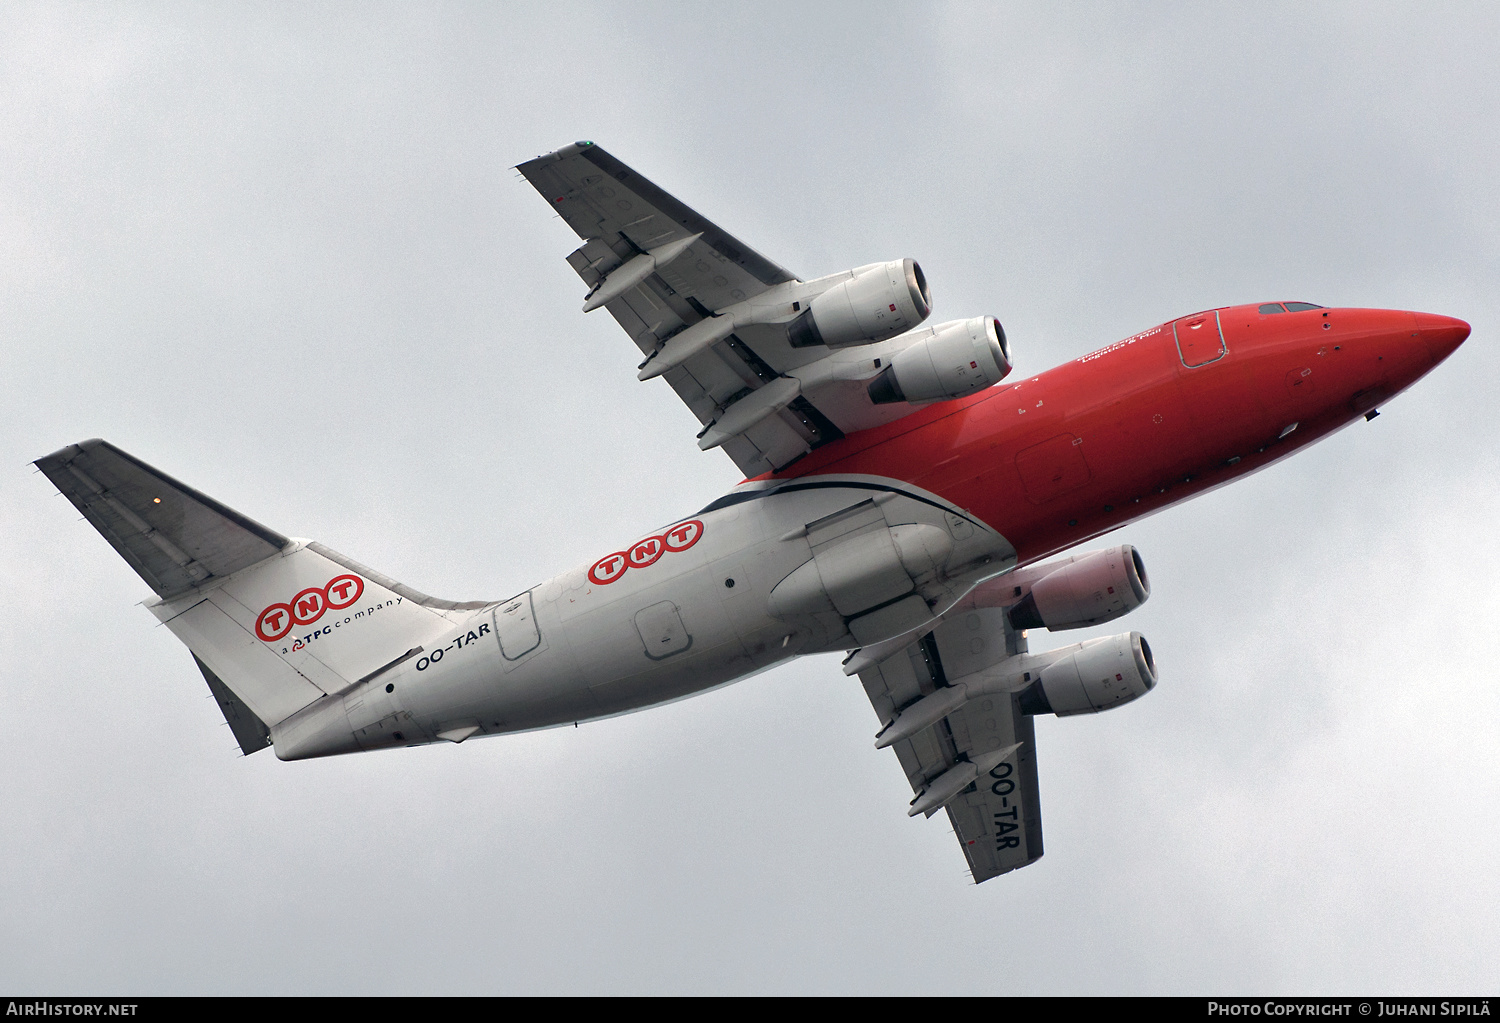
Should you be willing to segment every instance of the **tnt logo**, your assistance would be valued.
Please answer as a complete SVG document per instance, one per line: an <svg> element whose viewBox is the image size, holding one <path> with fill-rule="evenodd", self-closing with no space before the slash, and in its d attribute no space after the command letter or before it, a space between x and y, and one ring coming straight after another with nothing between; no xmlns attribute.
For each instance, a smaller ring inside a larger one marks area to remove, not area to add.
<svg viewBox="0 0 1500 1023"><path fill-rule="evenodd" d="M255 629L257 636L267 642L279 640L294 628L312 625L330 610L341 610L354 604L363 593L364 581L356 575L347 574L335 577L322 587L308 588L298 592L288 603L275 603L265 608L257 618Z"/></svg>
<svg viewBox="0 0 1500 1023"><path fill-rule="evenodd" d="M599 560L588 571L588 579L597 585L606 585L620 579L628 569L649 567L661 558L664 553L679 553L692 547L703 535L704 527L700 520L690 520L670 528L663 534L643 539L627 550L613 553Z"/></svg>

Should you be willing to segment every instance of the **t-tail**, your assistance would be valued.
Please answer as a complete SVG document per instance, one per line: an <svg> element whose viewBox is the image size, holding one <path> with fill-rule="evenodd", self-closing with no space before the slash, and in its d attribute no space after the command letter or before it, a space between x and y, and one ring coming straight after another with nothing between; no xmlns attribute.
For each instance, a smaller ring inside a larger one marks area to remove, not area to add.
<svg viewBox="0 0 1500 1023"><path fill-rule="evenodd" d="M278 726L313 703L345 693L420 654L423 648L493 601L455 602L429 597L317 543L283 536L181 483L102 440L92 438L41 458L34 463L85 516L157 594L145 606L189 648L245 755L274 743Z"/></svg>

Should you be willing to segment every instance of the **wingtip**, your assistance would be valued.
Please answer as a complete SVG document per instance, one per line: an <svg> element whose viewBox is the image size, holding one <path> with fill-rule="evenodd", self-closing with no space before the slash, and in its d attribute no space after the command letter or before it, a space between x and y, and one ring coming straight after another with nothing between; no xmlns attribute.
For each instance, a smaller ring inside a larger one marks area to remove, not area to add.
<svg viewBox="0 0 1500 1023"><path fill-rule="evenodd" d="M599 149L591 140L580 140L548 153L541 154L531 160L515 165L512 169L519 170L528 165L541 161L554 162L577 154L589 149Z"/></svg>
<svg viewBox="0 0 1500 1023"><path fill-rule="evenodd" d="M64 464L86 451L91 450L107 443L101 438L95 437L67 445L49 454L36 459L31 462L39 468L43 467L42 463L57 464Z"/></svg>

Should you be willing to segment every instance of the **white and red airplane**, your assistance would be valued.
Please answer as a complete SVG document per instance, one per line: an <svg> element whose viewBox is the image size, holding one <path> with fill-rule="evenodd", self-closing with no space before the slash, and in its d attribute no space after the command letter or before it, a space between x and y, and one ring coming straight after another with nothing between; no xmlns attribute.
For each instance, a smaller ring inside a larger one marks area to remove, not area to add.
<svg viewBox="0 0 1500 1023"><path fill-rule="evenodd" d="M1122 617L1150 594L1141 556L1128 544L1042 561L1133 520L1260 469L1375 410L1450 355L1471 331L1464 321L1438 315L1273 302L1205 310L1151 328L1036 376L1010 382L1011 353L1000 323L985 315L927 326L931 296L918 264L901 258L802 282L590 143L581 141L518 168L584 242L567 259L589 288L583 311L606 308L641 350L640 380L662 377L703 423L697 446L723 449L748 479L698 512L653 528L507 600L456 602L429 597L320 544L274 532L98 439L69 446L35 463L155 590L149 609L189 648L246 755L270 745L284 761L549 727L639 709L719 686L803 654L849 650L844 673L859 676L880 722L875 745L893 747L915 791L909 814L948 813L976 882L1034 862L1043 852L1032 716L1101 712L1145 695L1158 680L1151 649L1137 632L1031 654L1026 630L1083 628Z"/></svg>

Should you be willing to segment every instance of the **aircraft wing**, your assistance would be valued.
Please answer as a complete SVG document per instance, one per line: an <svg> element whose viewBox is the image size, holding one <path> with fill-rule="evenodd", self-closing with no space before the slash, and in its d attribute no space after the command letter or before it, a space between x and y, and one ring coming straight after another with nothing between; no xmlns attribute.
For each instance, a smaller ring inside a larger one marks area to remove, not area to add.
<svg viewBox="0 0 1500 1023"><path fill-rule="evenodd" d="M606 308L641 350L643 380L655 372L647 366L667 342L695 325L714 340L661 374L704 426L699 446L721 446L748 477L779 469L816 447L857 430L911 413L913 405L872 405L862 385L836 379L815 385L792 376L831 353L824 345L792 345L789 326L803 306L790 302L769 321L728 327L730 320L715 315L798 278L708 220L594 144L583 141L522 164L517 168L584 242L566 259L589 288L583 310ZM740 428L753 415L753 425Z"/></svg>
<svg viewBox="0 0 1500 1023"><path fill-rule="evenodd" d="M1032 717L1019 711L1016 694L975 698L927 729L892 745L918 800L948 772L997 751L1010 750L946 804L946 810L976 883L1030 864L1043 854L1034 725ZM1025 640L1009 626L1003 609L979 609L955 616L900 651L857 673L884 728L900 709L946 685L948 681L979 670L1024 649Z"/></svg>

